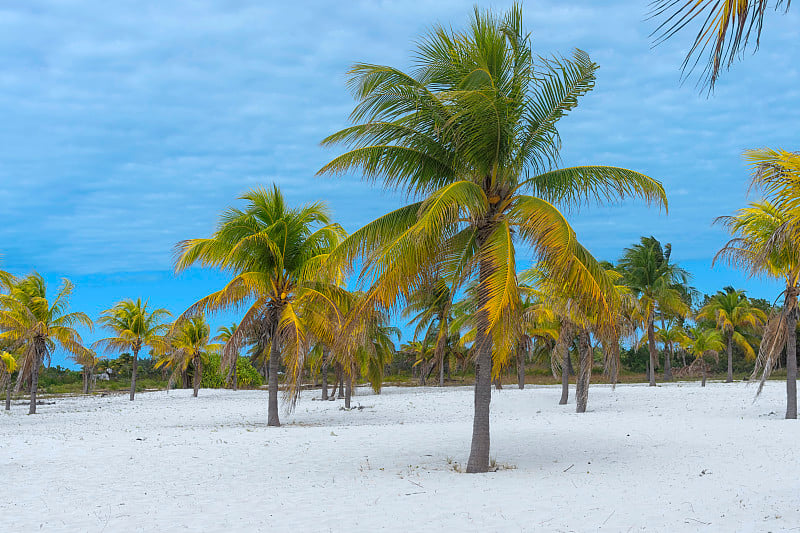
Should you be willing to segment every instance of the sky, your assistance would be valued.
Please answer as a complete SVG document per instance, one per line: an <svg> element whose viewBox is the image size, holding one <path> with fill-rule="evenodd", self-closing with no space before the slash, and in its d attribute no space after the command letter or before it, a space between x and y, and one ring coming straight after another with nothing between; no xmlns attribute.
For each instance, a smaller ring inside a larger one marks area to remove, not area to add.
<svg viewBox="0 0 800 533"><path fill-rule="evenodd" d="M347 125L354 102L346 88L347 68L359 61L409 68L415 44L434 23L460 28L468 22L473 3L453 0L348 2L274 2L230 0L80 2L31 0L0 6L0 267L20 276L35 269L46 276L54 289L63 276L76 283L72 307L94 317L120 299L141 297L177 313L226 282L223 274L196 268L175 277L172 270L174 245L182 239L210 236L221 212L249 188L277 183L292 204L324 200L349 232L408 200L363 182L357 174L336 178L314 176L338 152L320 147L319 140ZM581 241L599 258L613 260L644 234L673 244L673 259L693 273L695 287L709 294L728 284L773 301L781 290L775 282L747 279L738 272L711 266L711 260L728 236L711 222L758 198L747 190L749 173L740 156L744 149L770 146L797 149L800 102L800 9L768 14L758 53L748 53L722 76L710 97L696 86L696 74L682 83L680 64L695 33L689 31L653 48L647 0L529 0L524 3L525 22L537 55L568 54L576 47L586 50L599 66L596 87L560 125L563 165L606 164L636 169L663 182L669 198L669 214L633 201L610 206L591 206L569 215ZM511 2L477 2L480 7L503 11ZM214 326L236 317L218 315L210 320ZM95 332L84 335L88 342L103 335Z"/></svg>

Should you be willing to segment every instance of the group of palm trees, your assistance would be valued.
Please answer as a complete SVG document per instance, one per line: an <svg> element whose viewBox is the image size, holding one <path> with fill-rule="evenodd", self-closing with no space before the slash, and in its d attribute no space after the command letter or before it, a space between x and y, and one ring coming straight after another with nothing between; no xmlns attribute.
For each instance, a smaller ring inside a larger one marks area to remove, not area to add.
<svg viewBox="0 0 800 533"><path fill-rule="evenodd" d="M524 359L543 345L566 387L570 348L578 352L577 409L585 412L596 344L602 352L605 372L615 384L620 371L620 344L625 338L648 343L650 385L655 385L658 341L665 345L664 378L671 379L673 348L683 346L696 356L695 369L706 372L705 358L727 349L728 380L732 379L732 345L751 346L748 336L764 331L756 362L765 379L786 347L789 390L787 417L796 415L794 342L797 311L800 167L797 154L767 150L748 153L756 178L770 198L721 221L735 236L718 256L755 273L784 278L787 286L783 309L770 318L752 306L740 291L722 291L701 308L696 320L711 327L685 329L693 296L686 272L670 261L670 248L650 237L627 249L616 265L597 261L580 242L565 216L589 204L638 198L667 210L667 197L660 182L633 170L610 166L559 167L559 123L594 86L597 66L581 49L567 57L537 57L522 24L522 8L514 5L504 16L476 10L467 29L460 31L437 25L418 44L411 71L360 62L350 69L348 83L356 99L351 126L324 138L323 146L346 148L318 172L330 176L359 171L368 180L405 194L413 201L348 234L334 222L323 202L290 208L277 187L254 189L241 197L246 206L225 211L211 237L185 240L177 245L176 272L195 266L215 268L231 275L226 285L192 305L170 325L163 309L150 310L140 301L124 301L103 313L99 323L114 333L94 346L133 353L131 396L133 400L137 357L143 346L162 357L160 365L183 377L192 368L195 396L210 340L203 314L241 310L241 321L224 333L221 364L233 374L240 351L248 345L268 363L268 426L279 426L279 371L285 372L285 394L290 407L297 399L307 367L322 368L325 397L330 367L350 395L355 378L365 375L378 390L398 331L389 325L391 313L402 312L417 323L416 340L423 344L419 372L427 377L438 364L439 382L444 382L445 363L457 345L475 368L473 436L467 472L489 470L489 418L492 384L513 364L524 386ZM31 383L31 412L35 412L37 368L58 344L81 362L97 355L83 344L74 326L92 326L85 314L67 312L71 285L65 282L55 299L48 301L42 279L35 274L18 281L6 275L0 310L0 339L21 354L18 383ZM535 264L521 273L517 267L518 253Z"/></svg>

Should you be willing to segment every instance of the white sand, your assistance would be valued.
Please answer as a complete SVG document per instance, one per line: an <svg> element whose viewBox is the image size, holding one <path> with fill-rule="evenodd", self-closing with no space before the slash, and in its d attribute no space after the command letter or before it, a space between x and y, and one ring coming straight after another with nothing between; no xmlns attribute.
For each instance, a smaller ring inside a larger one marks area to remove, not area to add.
<svg viewBox="0 0 800 533"><path fill-rule="evenodd" d="M492 455L499 464L514 468L483 475L458 474L451 463L466 463L471 435L471 389L389 388L378 397L361 388L353 403L364 410L342 411L340 402L311 401L311 393L305 393L293 415L283 415L281 428L266 428L266 392L202 390L197 400L187 391L145 393L131 404L125 396L57 399L55 405L42 405L37 416L26 416L27 406L14 405L10 414L0 414L0 531L226 531L622 531L783 531L800 527L800 422L784 420L783 383L769 383L762 398L753 404L754 387L741 384L673 384L652 389L645 386L592 386L588 413L574 414L574 404L558 406L559 389L539 386L494 392L492 406Z"/></svg>

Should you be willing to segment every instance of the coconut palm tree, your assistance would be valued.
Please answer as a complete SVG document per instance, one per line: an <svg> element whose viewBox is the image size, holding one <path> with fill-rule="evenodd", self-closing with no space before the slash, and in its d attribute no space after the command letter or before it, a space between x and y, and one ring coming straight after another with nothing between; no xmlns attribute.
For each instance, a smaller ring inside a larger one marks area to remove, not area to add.
<svg viewBox="0 0 800 533"><path fill-rule="evenodd" d="M477 333L474 345L476 370L474 432L467 472L486 472L489 467L489 413L493 364L502 365L511 354L520 304L516 273L516 242L523 242L532 247L539 259L553 265L553 273L579 292L584 285L581 280L566 278L564 263L571 261L577 241L573 230L556 206L573 209L585 203L635 196L666 205L662 184L637 172L615 167L593 166L557 168L560 143L556 125L594 85L596 66L585 52L576 49L571 59L536 59L528 35L522 30L522 7L516 4L503 17L476 9L469 28L460 32L437 25L419 44L410 74L388 66L357 64L350 71L350 85L358 101L351 117L356 124L324 139L324 146L344 144L351 149L321 168L320 174L343 174L360 168L367 180L381 180L387 188L399 189L419 200L375 220L348 238L334 255L347 263L363 259L362 279L374 281L367 300L393 309L439 271L458 288L476 278L478 285Z"/></svg>
<svg viewBox="0 0 800 533"><path fill-rule="evenodd" d="M91 330L94 325L87 315L81 312L68 312L70 299L74 286L68 279L63 280L54 298L48 299L46 281L36 272L12 283L7 294L0 294L0 341L9 346L9 350L20 354L18 376L16 390L20 390L23 383L27 382L30 386L30 403L29 414L36 414L36 400L40 367L45 363L49 364L51 354L59 347L69 354L80 356L88 351L75 327L84 327Z"/></svg>
<svg viewBox="0 0 800 533"><path fill-rule="evenodd" d="M84 394L88 394L93 383L94 373L96 367L100 360L95 351L90 349L79 355L73 355L72 358L75 363L81 366L82 372L83 386L82 390Z"/></svg>
<svg viewBox="0 0 800 533"><path fill-rule="evenodd" d="M661 42L671 37L696 20L702 21L695 40L684 61L683 68L692 70L700 61L702 56L708 52L708 57L703 72L704 79L712 90L721 70L729 68L735 59L743 53L749 44L751 37L755 38L757 48L760 39L764 15L769 8L777 10L783 7L788 10L792 0L656 0L651 3L651 16L662 21L652 35L656 36L656 42Z"/></svg>
<svg viewBox="0 0 800 533"><path fill-rule="evenodd" d="M12 381L13 374L17 369L17 362L13 355L4 351L0 351L0 388L5 388L5 409L6 411L10 410L11 397Z"/></svg>
<svg viewBox="0 0 800 533"><path fill-rule="evenodd" d="M232 324L227 326L223 325L218 328L217 333L213 340L221 342L224 345L230 340L237 328L237 323L233 322ZM234 363L230 367L229 380L234 391L238 389L237 362L238 364L238 354L237 352Z"/></svg>
<svg viewBox="0 0 800 533"><path fill-rule="evenodd" d="M722 260L732 266L742 268L751 276L760 275L781 279L785 286L783 308L771 316L764 330L753 374L754 378L762 370L759 393L785 348L787 375L787 419L797 419L797 360L796 353L797 299L800 287L800 241L791 237L798 220L789 208L765 200L751 203L748 207L741 209L733 216L721 217L716 220L729 230L733 237L718 253L713 261Z"/></svg>
<svg viewBox="0 0 800 533"><path fill-rule="evenodd" d="M641 238L640 243L625 249L617 265L623 276L623 281L638 299L639 310L643 317L648 342L649 356L648 378L650 386L655 386L655 368L657 364L657 354L655 340L655 321L657 313L688 314L688 307L682 297L682 291L677 288L688 283L689 275L687 271L670 262L671 244L662 245L658 240L651 236Z"/></svg>
<svg viewBox="0 0 800 533"><path fill-rule="evenodd" d="M170 328L170 324L166 323L165 319L172 316L170 312L163 308L148 310L149 301L138 298L136 300L128 299L123 300L101 313L98 322L103 328L112 332L113 336L100 339L93 344L93 348L103 350L108 353L130 351L132 355L131 382L129 400L134 402L136 386L138 361L139 353L144 346L157 351L163 347L164 335Z"/></svg>
<svg viewBox="0 0 800 533"><path fill-rule="evenodd" d="M439 387L444 386L446 351L452 317L454 293L446 281L440 277L436 277L427 284L421 287L410 295L406 306L402 313L403 318L409 319L409 323L415 323L414 339L423 337L433 339L434 348L433 361L439 368Z"/></svg>
<svg viewBox="0 0 800 533"><path fill-rule="evenodd" d="M197 302L187 310L184 316L238 308L250 304L237 328L223 348L223 365L230 368L242 344L256 337L259 352L269 347L268 386L269 390L268 425L279 426L278 401L278 370L282 359L287 368L288 394L292 402L300 390L290 385L299 383L309 340L303 322L303 308L335 306L332 295L338 291L339 272L325 277L322 268L331 250L346 234L339 225L331 222L328 208L320 202L296 208L288 207L278 186L269 189L254 189L240 197L247 202L245 209L229 208L222 216L212 237L182 241L177 247L176 271L180 272L196 264L229 272L234 276L225 287Z"/></svg>
<svg viewBox="0 0 800 533"><path fill-rule="evenodd" d="M746 358L750 360L755 359L755 353L746 335L748 331L755 332L762 328L767 319L765 313L761 310L752 306L744 291L739 291L727 286L724 291L718 291L698 312L697 318L712 321L725 337L727 354L727 383L733 382L733 345L736 344L744 353Z"/></svg>
<svg viewBox="0 0 800 533"><path fill-rule="evenodd" d="M689 352L695 356L695 360L690 367L699 366L702 374L702 386L705 387L708 368L707 358L712 356L716 362L720 351L725 348L721 331L714 329L706 329L699 327L690 328L689 334L684 341L684 346Z"/></svg>
<svg viewBox="0 0 800 533"><path fill-rule="evenodd" d="M665 361L670 360L674 356L674 346L683 346L688 339L684 328L676 321L663 323L661 327L656 327L655 332L655 340L663 344L667 359Z"/></svg>
<svg viewBox="0 0 800 533"><path fill-rule="evenodd" d="M220 349L220 345L210 344L210 327L202 315L201 315L177 321L168 335L168 342L166 351L156 364L156 368L168 368L172 370L170 381L170 386L177 377L188 372L191 367L193 380L193 396L197 398L202 377L203 368L208 362L209 352Z"/></svg>

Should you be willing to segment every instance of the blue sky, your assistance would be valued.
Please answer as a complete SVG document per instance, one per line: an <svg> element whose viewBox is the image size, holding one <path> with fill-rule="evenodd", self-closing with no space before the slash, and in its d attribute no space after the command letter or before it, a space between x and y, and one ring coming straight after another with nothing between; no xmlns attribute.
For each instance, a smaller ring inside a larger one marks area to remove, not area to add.
<svg viewBox="0 0 800 533"><path fill-rule="evenodd" d="M94 317L120 298L142 296L177 313L226 279L216 272L192 271L175 278L171 272L173 245L182 239L209 235L220 212L247 188L277 182L292 203L326 199L345 228L351 231L398 205L405 199L360 182L359 177L317 178L314 173L335 154L318 146L322 137L345 126L354 102L345 87L346 70L356 60L407 67L415 41L434 22L461 27L470 16L472 3L459 1L376 2L148 1L85 2L33 0L0 6L0 218L0 253L3 268L20 275L36 268L54 282L66 275L77 284L73 305ZM605 207L591 207L571 216L580 238L598 258L614 259L642 234L673 243L673 258L695 273L695 286L708 293L730 283L772 300L777 285L709 266L711 259L727 238L721 229L710 226L713 218L745 205L748 173L739 156L744 149L763 146L797 148L800 113L799 31L800 9L784 15L769 12L759 52L747 55L722 77L712 98L700 93L693 78L681 86L679 67L693 34L689 31L652 50L649 36L655 25L646 19L648 1L530 0L524 4L527 26L538 54L567 53L574 47L585 49L600 66L596 88L561 125L564 165L598 163L635 168L664 182L670 201L669 216L635 202ZM506 8L509 2L479 2L480 7Z"/></svg>

